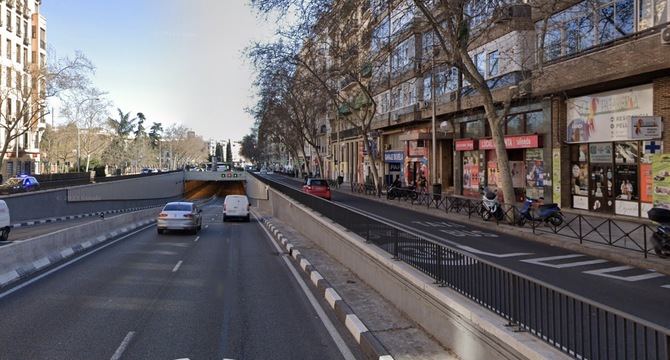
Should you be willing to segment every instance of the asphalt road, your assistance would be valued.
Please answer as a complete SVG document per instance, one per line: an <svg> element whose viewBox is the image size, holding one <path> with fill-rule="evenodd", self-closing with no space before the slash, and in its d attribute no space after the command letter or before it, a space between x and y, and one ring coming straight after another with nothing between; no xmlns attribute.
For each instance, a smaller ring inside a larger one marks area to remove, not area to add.
<svg viewBox="0 0 670 360"><path fill-rule="evenodd" d="M283 260L257 223L221 223L221 201L204 206L203 229L197 236L174 233L158 235L152 226L11 293L0 293L0 340L0 359L112 359L118 353L122 359L342 359L343 355Z"/></svg>
<svg viewBox="0 0 670 360"><path fill-rule="evenodd" d="M444 243L448 245L557 287L651 322L670 329L670 308L667 301L670 296L670 280L668 276L644 269L634 268L617 263L584 255L506 234L497 232L493 224L488 229L464 222L453 221L415 211L410 208L401 208L358 196L349 195L338 191L333 191L333 202L346 208L354 209L376 219L398 226L410 233ZM302 182L279 175L267 176L275 181L298 188Z"/></svg>

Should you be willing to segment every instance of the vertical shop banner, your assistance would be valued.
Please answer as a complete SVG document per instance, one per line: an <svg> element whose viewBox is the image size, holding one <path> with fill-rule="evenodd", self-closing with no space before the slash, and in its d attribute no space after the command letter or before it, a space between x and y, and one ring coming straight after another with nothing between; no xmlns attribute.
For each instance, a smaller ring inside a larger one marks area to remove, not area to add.
<svg viewBox="0 0 670 360"><path fill-rule="evenodd" d="M567 99L567 143L601 142L640 139L654 139L659 137L662 130L662 124L660 118L647 116L653 114L653 86L649 84L575 98Z"/></svg>
<svg viewBox="0 0 670 360"><path fill-rule="evenodd" d="M479 190L480 178L479 170L480 166L479 161L479 156L478 152L465 152L463 158L463 189L467 191L472 194L478 194Z"/></svg>
<svg viewBox="0 0 670 360"><path fill-rule="evenodd" d="M526 171L525 176L526 184L526 196L535 199L537 199L544 196L544 189L546 176L544 168L543 153L543 149L528 149L526 152Z"/></svg>
<svg viewBox="0 0 670 360"><path fill-rule="evenodd" d="M654 207L661 207L670 209L670 154L653 155L652 162L653 190L653 203Z"/></svg>
<svg viewBox="0 0 670 360"><path fill-rule="evenodd" d="M553 190L553 202L557 204L560 207L562 207L561 200L561 168L560 149L552 149L552 168Z"/></svg>

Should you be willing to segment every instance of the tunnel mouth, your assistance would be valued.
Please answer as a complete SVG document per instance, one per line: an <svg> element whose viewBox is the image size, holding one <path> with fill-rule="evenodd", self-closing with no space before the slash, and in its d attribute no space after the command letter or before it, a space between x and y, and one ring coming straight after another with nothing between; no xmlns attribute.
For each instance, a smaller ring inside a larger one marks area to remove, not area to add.
<svg viewBox="0 0 670 360"><path fill-rule="evenodd" d="M197 200L209 198L215 196L223 198L228 195L245 195L246 193L244 181L212 181L186 180L184 188L184 198L190 200Z"/></svg>

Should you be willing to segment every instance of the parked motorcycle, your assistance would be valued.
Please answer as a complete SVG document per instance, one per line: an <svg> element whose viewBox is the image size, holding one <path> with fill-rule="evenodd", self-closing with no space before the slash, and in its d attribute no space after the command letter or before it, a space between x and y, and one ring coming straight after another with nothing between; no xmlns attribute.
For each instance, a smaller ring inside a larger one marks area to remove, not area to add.
<svg viewBox="0 0 670 360"><path fill-rule="evenodd" d="M396 198L407 198L415 200L419 197L414 185L406 187L395 187L391 186L387 188L387 199L393 200Z"/></svg>
<svg viewBox="0 0 670 360"><path fill-rule="evenodd" d="M559 206L555 203L549 204L543 204L538 207L537 214L533 214L533 204L538 201L530 198L526 198L524 205L520 211L520 216L516 223L520 226L524 226L527 221L540 221L545 223L549 223L554 226L560 226L564 221L564 217Z"/></svg>
<svg viewBox="0 0 670 360"><path fill-rule="evenodd" d="M497 198L497 193L487 190L482 192L482 205L480 210L480 214L483 220L488 221L492 217L499 221L503 219L504 213L500 204Z"/></svg>
<svg viewBox="0 0 670 360"><path fill-rule="evenodd" d="M648 211L648 218L657 225L656 231L653 233L652 240L655 253L662 258L667 258L670 254L670 210L662 208L653 208Z"/></svg>

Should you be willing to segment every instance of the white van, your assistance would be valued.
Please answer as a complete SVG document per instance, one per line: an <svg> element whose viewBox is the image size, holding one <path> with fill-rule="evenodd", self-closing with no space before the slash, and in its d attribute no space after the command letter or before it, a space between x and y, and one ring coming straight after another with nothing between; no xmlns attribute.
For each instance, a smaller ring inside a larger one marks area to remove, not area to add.
<svg viewBox="0 0 670 360"><path fill-rule="evenodd" d="M249 212L250 205L248 199L245 195L229 195L225 197L223 208L223 221L225 222L231 218L237 218L242 219L249 223L250 219L250 210Z"/></svg>
<svg viewBox="0 0 670 360"><path fill-rule="evenodd" d="M7 241L11 227L10 229L10 213L7 205L4 200L0 200L0 241Z"/></svg>

